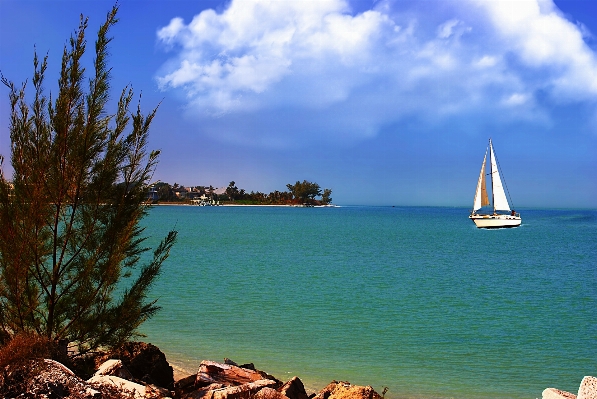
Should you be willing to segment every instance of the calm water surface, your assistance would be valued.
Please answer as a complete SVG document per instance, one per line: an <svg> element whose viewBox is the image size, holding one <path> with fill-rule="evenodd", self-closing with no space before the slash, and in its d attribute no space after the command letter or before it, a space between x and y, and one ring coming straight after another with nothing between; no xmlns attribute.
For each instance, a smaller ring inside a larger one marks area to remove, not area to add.
<svg viewBox="0 0 597 399"><path fill-rule="evenodd" d="M467 208L365 207L314 208L161 206L153 208L144 222L152 246L172 228L179 231L179 238L152 293L164 309L142 327L146 341L159 345L172 363L193 373L202 359L222 361L226 356L239 363L251 362L283 381L297 374L309 389L320 389L334 379L372 386L379 392L388 387L387 398L538 398L547 386L576 392L584 375L597 375L597 211L573 210L522 210L523 225L517 229L478 230L468 218Z"/></svg>

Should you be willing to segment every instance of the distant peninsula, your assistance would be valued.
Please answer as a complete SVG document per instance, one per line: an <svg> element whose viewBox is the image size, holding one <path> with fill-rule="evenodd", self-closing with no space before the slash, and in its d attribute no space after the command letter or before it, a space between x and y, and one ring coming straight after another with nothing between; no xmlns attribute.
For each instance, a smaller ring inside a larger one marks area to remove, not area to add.
<svg viewBox="0 0 597 399"><path fill-rule="evenodd" d="M211 186L198 186L186 187L175 183L171 185L165 182L157 181L148 185L147 202L153 204L183 204L208 206L213 205L281 205L324 206L332 204L331 189L327 188L322 190L319 184L303 180L302 182L298 181L294 184L286 184L287 191L273 191L268 194L257 191L249 191L237 187L235 181L231 181L227 187L217 188Z"/></svg>

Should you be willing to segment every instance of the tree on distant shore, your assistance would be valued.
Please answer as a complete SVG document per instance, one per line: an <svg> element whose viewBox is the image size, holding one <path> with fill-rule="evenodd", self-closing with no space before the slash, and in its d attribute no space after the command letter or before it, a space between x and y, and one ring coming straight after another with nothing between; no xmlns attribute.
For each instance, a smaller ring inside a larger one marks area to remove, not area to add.
<svg viewBox="0 0 597 399"><path fill-rule="evenodd" d="M293 185L287 183L287 187L294 198L302 202L303 203L312 202L316 196L321 196L321 190L319 184L310 182L305 180L302 182L298 181Z"/></svg>
<svg viewBox="0 0 597 399"><path fill-rule="evenodd" d="M238 189L235 184L235 181L231 181L225 191L225 192L228 197L230 201L234 202L235 198L237 197L239 193Z"/></svg>
<svg viewBox="0 0 597 399"><path fill-rule="evenodd" d="M79 27L64 49L57 96L45 97L43 86L48 56L41 61L34 55L34 101L28 106L25 97L26 82L19 88L2 76L2 81L9 89L10 106L11 163L14 171L11 183L2 173L0 186L0 345L4 345L19 333L34 333L53 341L62 340L76 344L81 354L99 347L114 347L134 336L139 326L159 309L155 302L147 299L148 290L159 274L176 238L176 232L170 231L151 256L142 256L148 251L140 222L146 211L147 188L157 163L159 151L147 152L148 131L157 109L144 116L138 104L136 111L130 111L134 91L127 87L123 90L114 114L107 112L110 84L110 69L106 64L110 29L117 21L118 6L114 6L98 31L95 54L88 90L83 89L87 80L82 60L86 47L85 35L87 20L82 17Z"/></svg>
<svg viewBox="0 0 597 399"><path fill-rule="evenodd" d="M331 196L332 190L330 189L324 189L322 196L322 201L321 199L322 204L326 205L331 204L332 200Z"/></svg>

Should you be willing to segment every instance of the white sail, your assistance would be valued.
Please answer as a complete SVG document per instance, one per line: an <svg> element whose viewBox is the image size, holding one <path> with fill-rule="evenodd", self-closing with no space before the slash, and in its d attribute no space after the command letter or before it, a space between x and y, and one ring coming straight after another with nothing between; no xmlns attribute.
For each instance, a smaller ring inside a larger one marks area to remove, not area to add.
<svg viewBox="0 0 597 399"><path fill-rule="evenodd" d="M495 156L492 144L490 139L491 168L492 180L492 184L493 202L494 210L510 211L510 209L500 177Z"/></svg>
<svg viewBox="0 0 597 399"><path fill-rule="evenodd" d="M489 205L488 197L486 189L485 170L487 150L486 152L483 161L478 181L474 202L473 209L473 213L479 209L483 206Z"/></svg>

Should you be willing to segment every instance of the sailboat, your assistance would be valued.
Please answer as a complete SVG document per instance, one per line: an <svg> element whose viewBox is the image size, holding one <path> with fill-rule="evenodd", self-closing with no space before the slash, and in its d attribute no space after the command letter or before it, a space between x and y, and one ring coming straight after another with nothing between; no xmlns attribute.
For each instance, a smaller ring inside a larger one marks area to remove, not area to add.
<svg viewBox="0 0 597 399"><path fill-rule="evenodd" d="M510 208L504 189L498 168L496 158L491 139L486 150L479 177L474 200L473 208L469 217L475 224L479 228L505 228L516 227L521 224L521 218L520 214ZM486 185L486 163L488 151L490 155L490 173L492 189L492 194L493 214L486 214L476 212L485 206L490 205ZM499 211L508 213L497 213Z"/></svg>

